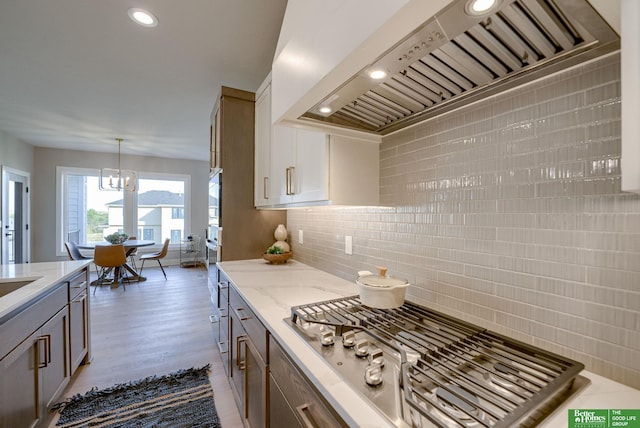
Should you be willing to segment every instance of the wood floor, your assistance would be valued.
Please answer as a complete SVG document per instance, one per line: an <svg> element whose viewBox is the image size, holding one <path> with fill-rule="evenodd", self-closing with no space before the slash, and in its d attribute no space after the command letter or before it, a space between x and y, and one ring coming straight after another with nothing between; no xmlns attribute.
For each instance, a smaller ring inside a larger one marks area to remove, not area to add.
<svg viewBox="0 0 640 428"><path fill-rule="evenodd" d="M94 387L99 389L153 375L163 375L180 369L211 364L210 377L215 396L215 404L223 428L238 428L242 425L217 348L212 337L212 329L216 325L209 323L210 303L206 270L200 267L195 268L166 267L167 281L159 268L149 268L145 266L144 273L148 278L146 282L128 284L124 292L122 287L114 289L106 286L97 289L94 295L91 287L92 348L93 358L90 364L81 366L74 378L63 393L64 398L84 393ZM53 428L58 415L48 427Z"/></svg>

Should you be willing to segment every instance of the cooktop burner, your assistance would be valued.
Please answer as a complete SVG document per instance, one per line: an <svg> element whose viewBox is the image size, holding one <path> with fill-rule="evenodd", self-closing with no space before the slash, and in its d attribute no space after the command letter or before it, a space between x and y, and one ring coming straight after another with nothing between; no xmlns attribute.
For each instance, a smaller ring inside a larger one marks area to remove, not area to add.
<svg viewBox="0 0 640 428"><path fill-rule="evenodd" d="M351 386L362 394L395 425L410 425L416 427L497 427L534 426L586 381L578 374L584 368L582 364L407 301L401 308L380 310L364 306L356 296L293 307L289 323Z"/></svg>

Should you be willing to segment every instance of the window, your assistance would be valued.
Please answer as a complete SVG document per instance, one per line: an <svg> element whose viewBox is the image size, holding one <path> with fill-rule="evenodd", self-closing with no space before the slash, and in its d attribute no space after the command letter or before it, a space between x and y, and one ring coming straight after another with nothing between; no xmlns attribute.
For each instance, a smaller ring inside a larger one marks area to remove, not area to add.
<svg viewBox="0 0 640 428"><path fill-rule="evenodd" d="M171 243L179 243L181 239L181 230L172 230L171 233Z"/></svg>
<svg viewBox="0 0 640 428"><path fill-rule="evenodd" d="M172 210L172 219L184 219L184 208L182 207L173 207Z"/></svg>
<svg viewBox="0 0 640 428"><path fill-rule="evenodd" d="M139 172L138 189L136 193L98 190L99 170L67 167L57 167L58 184L57 189L57 247L59 256L65 255L64 242L72 240L82 244L103 241L105 236L115 232L124 232L142 239L155 241L160 246L167 237L173 242L179 242L180 238L174 241L175 232L182 238L189 226L189 176L185 175L146 173Z"/></svg>
<svg viewBox="0 0 640 428"><path fill-rule="evenodd" d="M137 224L145 229L153 229L155 238L158 243L162 243L166 239L170 239L172 243L179 243L180 238L174 242L173 235L174 231L178 231L181 237L185 234L185 178L168 179L163 177L153 177L140 174L137 197Z"/></svg>
<svg viewBox="0 0 640 428"><path fill-rule="evenodd" d="M142 235L144 240L155 240L154 237L154 229L149 228L145 228L144 230L143 228L143 233Z"/></svg>

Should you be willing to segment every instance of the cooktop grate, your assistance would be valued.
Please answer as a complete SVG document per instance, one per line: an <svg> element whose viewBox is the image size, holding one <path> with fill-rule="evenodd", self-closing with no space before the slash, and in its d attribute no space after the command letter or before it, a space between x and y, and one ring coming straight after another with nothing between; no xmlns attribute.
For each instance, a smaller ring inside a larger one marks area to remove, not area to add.
<svg viewBox="0 0 640 428"><path fill-rule="evenodd" d="M557 405L556 401L564 399L573 382L584 366L580 363L484 329L477 326L410 302L396 309L376 309L363 305L357 296L292 307L290 320L294 323L314 323L333 326L336 335L341 335L350 330L362 330L401 355L401 383L405 402L417 413L439 427L508 427L520 424L529 417L535 418L548 407Z"/></svg>

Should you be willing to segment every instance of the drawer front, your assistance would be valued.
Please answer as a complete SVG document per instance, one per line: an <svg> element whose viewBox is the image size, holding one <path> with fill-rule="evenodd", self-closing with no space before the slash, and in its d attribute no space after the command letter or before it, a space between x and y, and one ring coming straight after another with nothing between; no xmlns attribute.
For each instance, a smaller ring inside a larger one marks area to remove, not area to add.
<svg viewBox="0 0 640 428"><path fill-rule="evenodd" d="M59 284L45 296L37 300L0 325L0 359L23 341L29 335L38 329L59 311L68 304L68 291L67 282Z"/></svg>
<svg viewBox="0 0 640 428"><path fill-rule="evenodd" d="M87 290L87 279L86 270L84 270L69 281L69 301L73 301L82 292Z"/></svg>
<svg viewBox="0 0 640 428"><path fill-rule="evenodd" d="M333 427L340 426L346 426L335 413L331 411L308 381L303 376L290 360L274 339L270 337L269 351L270 355L269 366L272 378L275 382L284 396L291 409L294 409L297 418L302 422L303 426L315 426L322 427L329 426Z"/></svg>
<svg viewBox="0 0 640 428"><path fill-rule="evenodd" d="M269 401L270 409L269 414L270 426L275 427L304 428L298 420L295 414L295 410L291 408L284 395L278 386L272 375L269 375Z"/></svg>
<svg viewBox="0 0 640 428"><path fill-rule="evenodd" d="M245 302L234 287L230 285L229 290L229 302L230 310L233 310L239 319L242 326L248 335L264 361L267 361L267 332L265 328Z"/></svg>

